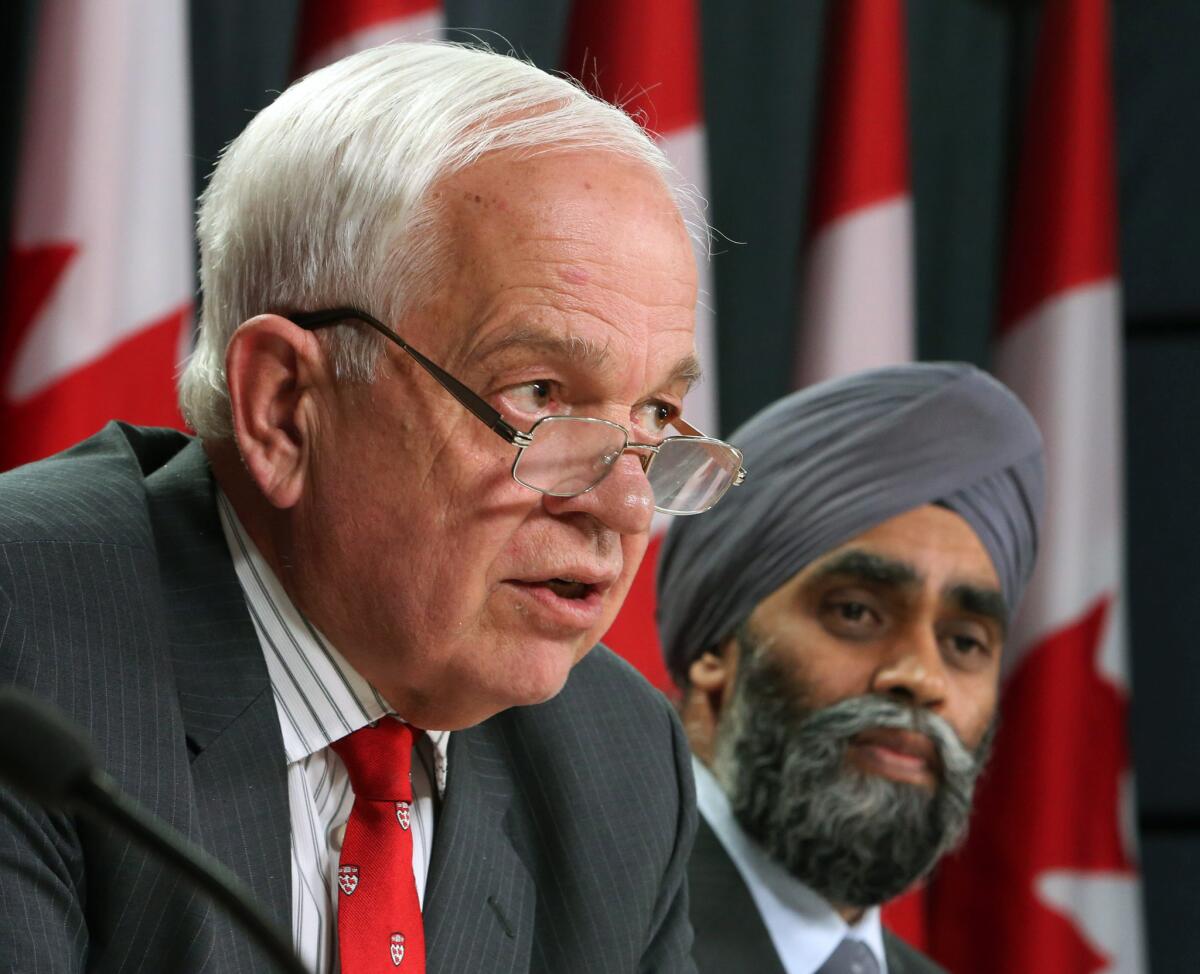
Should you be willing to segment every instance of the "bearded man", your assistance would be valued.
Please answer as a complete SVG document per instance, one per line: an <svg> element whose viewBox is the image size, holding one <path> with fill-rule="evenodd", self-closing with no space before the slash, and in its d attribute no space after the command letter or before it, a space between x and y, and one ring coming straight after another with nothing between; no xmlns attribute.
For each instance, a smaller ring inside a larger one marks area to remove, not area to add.
<svg viewBox="0 0 1200 974"><path fill-rule="evenodd" d="M708 517L675 521L665 541L659 567L659 625L668 666L683 692L681 713L692 750L702 823L688 870L696 957L700 971L754 970L757 974L920 974L940 969L881 928L878 907L925 875L965 834L973 791L994 727L1001 657L1008 619L1034 566L1043 484L1041 436L1025 408L1001 384L967 365L916 364L867 372L796 393L762 412L734 435L754 476Z"/></svg>

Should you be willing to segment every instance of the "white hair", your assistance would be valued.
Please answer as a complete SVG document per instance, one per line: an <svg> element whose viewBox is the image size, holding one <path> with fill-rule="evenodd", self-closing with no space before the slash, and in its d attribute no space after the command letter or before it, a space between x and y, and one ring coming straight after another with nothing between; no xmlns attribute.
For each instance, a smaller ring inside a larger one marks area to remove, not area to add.
<svg viewBox="0 0 1200 974"><path fill-rule="evenodd" d="M415 298L436 288L445 240L429 190L442 179L501 149L531 155L563 150L604 150L646 165L661 177L694 235L703 228L693 196L653 140L622 110L592 97L576 85L507 55L443 43L394 43L353 55L303 78L260 113L225 150L200 203L197 225L203 304L197 346L180 377L181 412L202 438L221 439L233 435L224 363L228 341L241 323L255 315L356 305L390 322L399 320ZM368 382L374 377L382 340L370 330L339 327L324 333L339 378Z"/></svg>

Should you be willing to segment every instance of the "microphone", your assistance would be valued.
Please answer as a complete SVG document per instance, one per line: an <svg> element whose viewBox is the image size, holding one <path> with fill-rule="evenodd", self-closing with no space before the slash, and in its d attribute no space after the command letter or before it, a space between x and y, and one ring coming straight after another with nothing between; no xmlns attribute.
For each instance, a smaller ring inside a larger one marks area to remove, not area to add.
<svg viewBox="0 0 1200 974"><path fill-rule="evenodd" d="M289 943L252 899L244 884L224 865L145 810L121 791L116 782L98 766L94 749L84 733L58 710L28 693L12 688L0 689L0 778L46 806L68 807L119 829L187 876L243 926L274 961L287 974L309 974Z"/></svg>

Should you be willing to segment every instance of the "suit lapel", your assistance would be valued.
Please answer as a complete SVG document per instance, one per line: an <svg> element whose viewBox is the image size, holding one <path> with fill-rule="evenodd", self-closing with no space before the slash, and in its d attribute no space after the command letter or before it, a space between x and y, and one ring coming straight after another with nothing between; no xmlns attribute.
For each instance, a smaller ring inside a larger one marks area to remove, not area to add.
<svg viewBox="0 0 1200 974"><path fill-rule="evenodd" d="M530 872L518 852L514 839L511 772L495 746L498 735L486 724L452 734L450 744L447 791L436 826L429 881L424 908L429 973L454 971L525 972L529 969L537 894Z"/></svg>
<svg viewBox="0 0 1200 974"><path fill-rule="evenodd" d="M290 834L284 751L265 661L232 565L216 511L214 484L200 444L195 441L147 479L147 497L156 540L167 615L171 655L187 737L197 816L190 831L199 842L245 881L261 905L287 930L291 922Z"/></svg>
<svg viewBox="0 0 1200 974"><path fill-rule="evenodd" d="M883 933L885 956L889 974L947 974L944 970L933 961L885 929Z"/></svg>
<svg viewBox="0 0 1200 974"><path fill-rule="evenodd" d="M746 883L708 823L700 815L696 839L688 869L690 916L695 935L693 954L700 972L753 971L757 974L786 974Z"/></svg>
<svg viewBox="0 0 1200 974"><path fill-rule="evenodd" d="M895 948L892 937L889 932L885 930L883 936L885 958L889 974L910 974L909 967L904 958Z"/></svg>

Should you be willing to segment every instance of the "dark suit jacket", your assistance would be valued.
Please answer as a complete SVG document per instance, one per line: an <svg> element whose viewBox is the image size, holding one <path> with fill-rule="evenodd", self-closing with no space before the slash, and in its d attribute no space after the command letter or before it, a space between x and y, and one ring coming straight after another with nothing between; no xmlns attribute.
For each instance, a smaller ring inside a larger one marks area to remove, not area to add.
<svg viewBox="0 0 1200 974"><path fill-rule="evenodd" d="M289 821L281 736L264 660L214 511L214 486L200 445L176 433L113 425L69 452L0 477L0 684L20 684L61 707L94 737L103 765L136 800L231 867L284 929L291 929ZM686 742L669 704L615 655L598 647L575 668L562 694L540 706L513 709L451 737L448 786L437 827L425 907L429 972L592 972L692 970L684 870L696 824ZM105 827L33 804L0 789L0 971L248 972L270 969L226 917L172 872Z"/></svg>
<svg viewBox="0 0 1200 974"><path fill-rule="evenodd" d="M701 817L691 859L688 867L691 917L696 936L693 952L700 974L725 974L744 971L756 974L785 974L785 970L743 878L710 826ZM888 974L945 974L943 969L884 929L883 938Z"/></svg>

